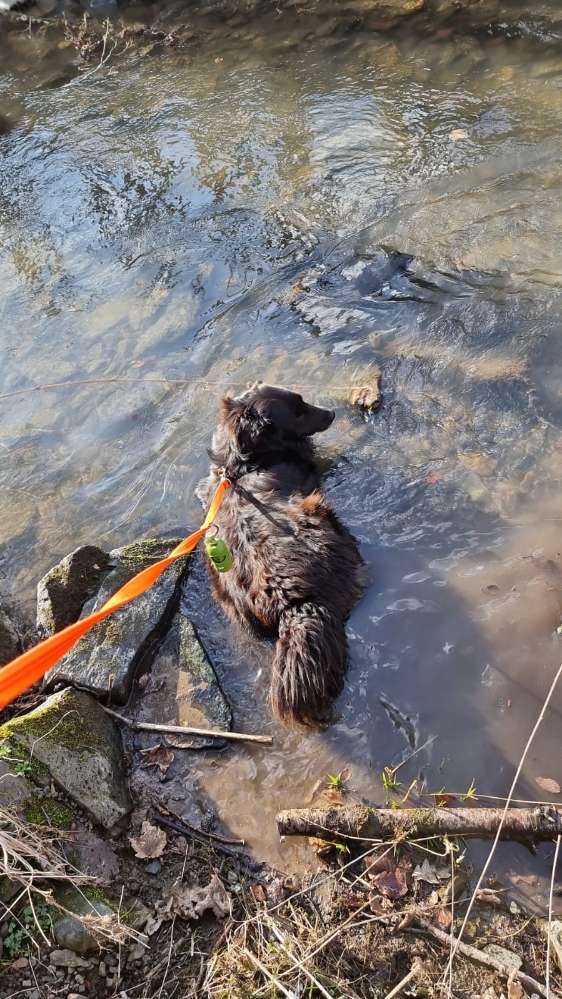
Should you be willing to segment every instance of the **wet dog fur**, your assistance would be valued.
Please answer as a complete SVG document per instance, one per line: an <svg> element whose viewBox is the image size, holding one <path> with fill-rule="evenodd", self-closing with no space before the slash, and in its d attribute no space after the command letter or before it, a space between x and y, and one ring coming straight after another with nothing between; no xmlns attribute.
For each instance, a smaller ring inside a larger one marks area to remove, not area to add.
<svg viewBox="0 0 562 999"><path fill-rule="evenodd" d="M332 704L342 690L347 666L346 619L362 592L366 570L354 538L344 527L321 494L311 438L332 425L334 412L306 404L300 395L276 386L256 385L240 397L222 399L218 426L213 437L211 474L198 490L202 502L207 503L222 473L232 481L215 523L234 556L234 567L223 575L210 568L214 595L232 621L246 625L257 635L276 639L271 682L271 704L274 715L287 725L321 726L330 720ZM263 505L258 510L244 492Z"/></svg>

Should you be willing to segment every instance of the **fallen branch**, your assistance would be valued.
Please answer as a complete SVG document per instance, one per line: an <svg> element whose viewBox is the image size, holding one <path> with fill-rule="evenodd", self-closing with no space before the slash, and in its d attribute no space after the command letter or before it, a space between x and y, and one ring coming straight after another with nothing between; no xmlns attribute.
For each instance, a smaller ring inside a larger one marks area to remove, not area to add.
<svg viewBox="0 0 562 999"><path fill-rule="evenodd" d="M213 849L237 861L240 866L252 874L255 874L258 864L252 860L245 854L216 840L210 840L206 838L203 832L196 831L192 827L185 825L182 821L178 821L171 819L157 811L153 811L152 815L154 822L162 827L178 833L183 836L194 840Z"/></svg>
<svg viewBox="0 0 562 999"><path fill-rule="evenodd" d="M105 711L110 715L129 727L134 731L145 731L186 736L198 736L216 738L234 741L241 741L272 745L273 741L272 737L250 734L246 734L209 729L140 722L130 719L107 707L103 706ZM177 746L173 748L185 748Z"/></svg>
<svg viewBox="0 0 562 999"><path fill-rule="evenodd" d="M543 996L547 999L560 999L559 995L551 990L547 992L546 987L530 976L519 970L514 972L513 967L505 964L493 956L470 945L465 944L421 917L416 915L416 920L421 930L430 935L450 949L454 946L456 951L467 958L492 969L507 979L512 976L532 992ZM415 933L417 929L413 928L403 932Z"/></svg>
<svg viewBox="0 0 562 999"><path fill-rule="evenodd" d="M421 971L423 970L423 966L419 958L416 958L411 969L407 974L390 992L386 994L385 999L395 999L413 979L419 976Z"/></svg>
<svg viewBox="0 0 562 999"><path fill-rule="evenodd" d="M515 840L529 843L555 840L562 832L562 810L554 806L543 806L531 809L512 808L507 810L492 808L419 808L387 809L371 808L363 805L285 810L277 815L277 824L280 835L314 836L329 840L338 839L378 840L411 839L440 836L487 839L495 836L502 822L500 838L504 840Z"/></svg>

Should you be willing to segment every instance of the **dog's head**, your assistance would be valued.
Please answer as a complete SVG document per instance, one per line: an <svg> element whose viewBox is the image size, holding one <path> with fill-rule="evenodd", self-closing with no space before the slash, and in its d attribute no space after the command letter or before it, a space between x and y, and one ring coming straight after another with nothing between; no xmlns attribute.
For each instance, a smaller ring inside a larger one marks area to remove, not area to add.
<svg viewBox="0 0 562 999"><path fill-rule="evenodd" d="M320 432L326 431L336 417L333 411L307 404L300 394L275 386L257 384L239 397L222 399L219 430L222 440L228 439L240 456L252 458L269 451L291 447Z"/></svg>

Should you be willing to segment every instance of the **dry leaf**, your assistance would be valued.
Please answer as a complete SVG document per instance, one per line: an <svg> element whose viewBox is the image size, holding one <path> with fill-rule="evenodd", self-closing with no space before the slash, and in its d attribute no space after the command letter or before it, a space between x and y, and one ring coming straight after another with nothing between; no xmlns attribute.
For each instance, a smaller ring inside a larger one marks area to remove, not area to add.
<svg viewBox="0 0 562 999"><path fill-rule="evenodd" d="M145 925L144 930L147 936L151 936L159 930L164 920L164 916L159 915L155 916L150 915L147 920Z"/></svg>
<svg viewBox="0 0 562 999"><path fill-rule="evenodd" d="M449 134L449 139L453 141L457 141L465 139L468 137L468 133L466 129L462 128L454 128Z"/></svg>
<svg viewBox="0 0 562 999"><path fill-rule="evenodd" d="M158 767L161 775L164 776L168 770L175 757L173 752L166 746L159 744L159 745L140 751L145 760L142 764L143 768L154 767Z"/></svg>
<svg viewBox="0 0 562 999"><path fill-rule="evenodd" d="M435 912L434 921L439 927L448 932L452 924L452 915L450 909L440 908Z"/></svg>
<svg viewBox="0 0 562 999"><path fill-rule="evenodd" d="M265 903L267 900L267 895L263 885L259 884L251 886L251 893L256 901Z"/></svg>
<svg viewBox="0 0 562 999"><path fill-rule="evenodd" d="M438 885L440 884L440 879L435 869L426 858L421 865L418 865L413 872L413 878L416 880L423 881L429 884Z"/></svg>
<svg viewBox="0 0 562 999"><path fill-rule="evenodd" d="M197 919L209 909L218 918L225 918L231 911L230 899L220 879L215 873L206 887L198 887L192 888L180 885L172 887L168 901L165 906L165 912L189 919Z"/></svg>
<svg viewBox="0 0 562 999"><path fill-rule="evenodd" d="M373 860L368 861L365 872L368 877L372 879L378 874L384 871L393 871L396 865L391 856L386 852L379 857L375 856Z"/></svg>
<svg viewBox="0 0 562 999"><path fill-rule="evenodd" d="M129 837L129 841L133 849L136 856L141 859L154 859L162 856L167 842L167 836L164 830L145 820L142 824L140 836L136 837Z"/></svg>
<svg viewBox="0 0 562 999"><path fill-rule="evenodd" d="M395 899L405 896L408 890L406 876L400 868L397 868L393 871L383 871L371 880L381 894L386 898Z"/></svg>
<svg viewBox="0 0 562 999"><path fill-rule="evenodd" d="M561 790L560 784L555 780L551 778L537 777L535 781L539 787L548 793L553 794L559 794Z"/></svg>

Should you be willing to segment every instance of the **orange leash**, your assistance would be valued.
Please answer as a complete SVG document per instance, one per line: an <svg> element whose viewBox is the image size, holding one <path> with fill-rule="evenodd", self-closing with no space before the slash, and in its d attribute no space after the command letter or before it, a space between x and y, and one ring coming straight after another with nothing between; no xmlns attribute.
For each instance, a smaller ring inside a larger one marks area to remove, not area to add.
<svg viewBox="0 0 562 999"><path fill-rule="evenodd" d="M150 588L166 568L179 558L190 553L204 536L216 517L230 483L224 478L217 487L204 522L199 529L185 539L166 557L138 573L114 594L99 610L77 621L40 643L0 669L0 711L40 679L69 651L79 638L91 629L95 624L116 611Z"/></svg>

